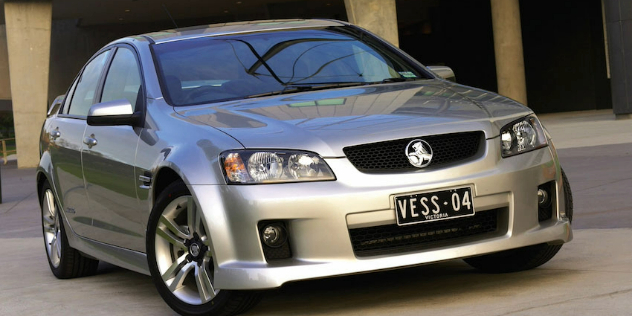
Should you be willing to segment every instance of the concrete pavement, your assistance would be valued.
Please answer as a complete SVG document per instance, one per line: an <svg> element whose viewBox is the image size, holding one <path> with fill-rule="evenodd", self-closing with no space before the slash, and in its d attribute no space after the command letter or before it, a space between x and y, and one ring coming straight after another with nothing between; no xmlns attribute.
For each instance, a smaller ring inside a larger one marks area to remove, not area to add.
<svg viewBox="0 0 632 316"><path fill-rule="evenodd" d="M561 251L551 262L540 268L520 273L493 275L479 273L460 261L455 261L400 270L295 283L266 293L262 302L246 315L438 315L630 315L632 310L632 253L630 249L631 229L587 229L576 231L574 240L563 247ZM99 274L93 277L70 280L57 280L49 271L40 238L1 239L1 247L4 254L1 259L0 315L171 315L175 314L161 300L149 277L108 265L101 265Z"/></svg>
<svg viewBox="0 0 632 316"><path fill-rule="evenodd" d="M629 199L632 194L632 120L616 120L611 110L600 110L540 115L540 119L551 134L555 145L558 150L559 159L568 176L573 192L575 203L575 215L573 225L574 229L589 228L632 228L632 204Z"/></svg>
<svg viewBox="0 0 632 316"><path fill-rule="evenodd" d="M632 208L628 199L632 194L632 120L617 121L606 110L540 116L555 141L562 164L570 180L575 199L574 240L565 246L551 262L539 268L519 273L496 275L482 274L460 261L454 261L393 271L293 283L276 290L266 291L264 298L248 315L550 315L632 315ZM43 248L33 169L17 170L14 161L2 167L2 186L4 203L0 205L0 283L0 315L170 315L174 314L158 295L149 277L102 263L97 276L71 280L58 280L50 273Z"/></svg>
<svg viewBox="0 0 632 316"><path fill-rule="evenodd" d="M595 111L583 111L538 115L541 121L553 137L557 149L589 147L602 145L625 144L632 142L632 120L616 120L612 110L599 110Z"/></svg>

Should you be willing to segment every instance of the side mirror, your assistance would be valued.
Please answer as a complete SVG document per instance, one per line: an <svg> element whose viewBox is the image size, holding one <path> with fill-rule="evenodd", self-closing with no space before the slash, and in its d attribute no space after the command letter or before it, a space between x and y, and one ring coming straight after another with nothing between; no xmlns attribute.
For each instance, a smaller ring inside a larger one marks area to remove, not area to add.
<svg viewBox="0 0 632 316"><path fill-rule="evenodd" d="M452 69L450 67L444 66L428 66L427 68L433 72L440 77L447 80L454 82L456 82L456 78L454 73Z"/></svg>
<svg viewBox="0 0 632 316"><path fill-rule="evenodd" d="M65 97L65 95L61 95L57 96L49 108L47 113L47 117L49 117L57 113L63 102Z"/></svg>
<svg viewBox="0 0 632 316"><path fill-rule="evenodd" d="M123 125L136 126L140 125L141 119L141 112L134 112L131 103L126 99L121 99L95 104L90 108L87 119L87 124L93 126L112 126Z"/></svg>

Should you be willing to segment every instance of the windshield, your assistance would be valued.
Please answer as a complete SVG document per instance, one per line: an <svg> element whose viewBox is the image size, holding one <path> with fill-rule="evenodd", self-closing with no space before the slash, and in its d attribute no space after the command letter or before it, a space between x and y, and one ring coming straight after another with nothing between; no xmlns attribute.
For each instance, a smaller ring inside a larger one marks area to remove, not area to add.
<svg viewBox="0 0 632 316"><path fill-rule="evenodd" d="M381 43L359 37L352 28L345 27L329 27L331 28L294 30L192 39L158 44L153 47L165 96L173 106L189 105L317 89L405 80L425 79L429 78Z"/></svg>

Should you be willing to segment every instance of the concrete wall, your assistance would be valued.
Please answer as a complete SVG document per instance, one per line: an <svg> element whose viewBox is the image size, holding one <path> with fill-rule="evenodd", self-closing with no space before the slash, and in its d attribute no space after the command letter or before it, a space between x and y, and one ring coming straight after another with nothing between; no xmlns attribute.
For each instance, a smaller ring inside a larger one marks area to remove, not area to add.
<svg viewBox="0 0 632 316"><path fill-rule="evenodd" d="M8 53L6 31L6 25L2 24L4 25L0 25L0 100L11 100L11 91L9 75L9 68Z"/></svg>
<svg viewBox="0 0 632 316"><path fill-rule="evenodd" d="M345 0L345 5L349 22L357 25L368 30L385 39L394 45L399 46L396 5L395 0Z"/></svg>
<svg viewBox="0 0 632 316"><path fill-rule="evenodd" d="M51 23L52 17L52 1L9 2L5 1L4 5L11 85L16 143L18 150L18 167L36 167L39 161L39 136L41 127L46 115L49 72Z"/></svg>
<svg viewBox="0 0 632 316"><path fill-rule="evenodd" d="M491 0L492 20L495 47L496 67L498 87L498 93L509 97L526 105L527 101L526 83L523 52L519 2L518 0Z"/></svg>

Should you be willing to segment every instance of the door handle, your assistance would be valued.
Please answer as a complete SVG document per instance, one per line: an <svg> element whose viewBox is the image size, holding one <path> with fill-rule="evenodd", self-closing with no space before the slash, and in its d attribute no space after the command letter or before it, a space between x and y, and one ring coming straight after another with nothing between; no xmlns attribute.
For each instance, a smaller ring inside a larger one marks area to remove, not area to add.
<svg viewBox="0 0 632 316"><path fill-rule="evenodd" d="M83 141L83 143L87 145L89 147L87 148L92 148L92 147L97 145L97 143L98 143L96 138L94 138L95 136L96 135L92 134L89 137L85 137Z"/></svg>
<svg viewBox="0 0 632 316"><path fill-rule="evenodd" d="M49 137L50 139L54 141L55 140L61 136L61 132L57 129L54 130L50 132Z"/></svg>

